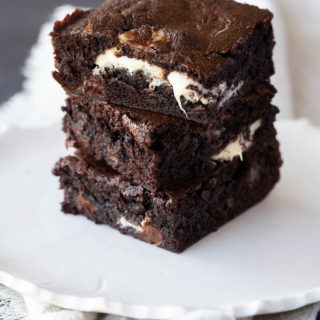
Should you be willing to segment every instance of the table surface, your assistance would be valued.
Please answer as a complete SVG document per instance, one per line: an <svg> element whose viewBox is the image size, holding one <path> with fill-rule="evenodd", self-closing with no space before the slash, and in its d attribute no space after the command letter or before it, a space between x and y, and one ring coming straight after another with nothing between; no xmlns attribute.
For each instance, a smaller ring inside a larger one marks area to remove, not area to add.
<svg viewBox="0 0 320 320"><path fill-rule="evenodd" d="M0 56L0 104L6 100L16 92L20 90L23 79L21 72L24 62L28 55L31 47L36 41L40 26L47 21L54 8L60 5L68 3L78 6L92 7L100 4L103 0L52 0L48 1L38 0L0 0L0 41L1 45Z"/></svg>

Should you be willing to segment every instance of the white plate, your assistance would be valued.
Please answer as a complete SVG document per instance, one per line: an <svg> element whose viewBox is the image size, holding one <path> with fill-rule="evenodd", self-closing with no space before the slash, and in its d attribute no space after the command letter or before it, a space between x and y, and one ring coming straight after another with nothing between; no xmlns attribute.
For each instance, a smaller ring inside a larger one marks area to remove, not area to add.
<svg viewBox="0 0 320 320"><path fill-rule="evenodd" d="M237 317L292 309L320 300L320 257L319 253L320 235L320 205L320 130L303 121L288 121L278 124L285 163L282 172L282 179L268 199L201 241L182 254L177 255L122 235L106 226L97 226L81 217L63 215L60 211L59 203L62 199L62 192L58 190L58 180L49 173L56 159L65 153L63 137L59 126L43 129L10 129L0 138L0 199L1 203L0 226L0 282L24 293L33 295L61 306L86 311L100 311L128 316L165 319L198 308L222 310Z"/></svg>

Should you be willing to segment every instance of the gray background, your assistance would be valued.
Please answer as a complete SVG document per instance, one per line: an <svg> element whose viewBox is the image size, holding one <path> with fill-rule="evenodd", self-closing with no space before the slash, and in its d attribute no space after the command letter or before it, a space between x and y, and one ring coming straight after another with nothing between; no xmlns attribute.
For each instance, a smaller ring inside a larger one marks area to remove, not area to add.
<svg viewBox="0 0 320 320"><path fill-rule="evenodd" d="M20 71L28 54L31 47L35 42L37 38L40 26L46 21L54 8L60 5L68 3L78 6L93 7L103 2L102 0L12 0L0 0L0 104L16 92L20 90L23 78Z"/></svg>

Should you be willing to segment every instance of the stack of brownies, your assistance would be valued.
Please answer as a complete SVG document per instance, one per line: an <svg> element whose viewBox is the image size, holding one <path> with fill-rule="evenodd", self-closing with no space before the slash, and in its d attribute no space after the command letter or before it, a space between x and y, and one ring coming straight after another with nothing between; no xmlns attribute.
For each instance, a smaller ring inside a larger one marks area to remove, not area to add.
<svg viewBox="0 0 320 320"><path fill-rule="evenodd" d="M53 75L69 95L65 108L64 129L67 135L67 145L77 148L76 154L62 159L55 165L54 174L58 176L65 193L65 199L62 206L65 213L80 214L99 224L106 224L124 233L175 252L180 252L263 199L278 181L281 161L274 123L278 109L270 103L276 91L268 80L274 71L272 57L274 42L271 23L272 15L269 11L227 0L109 0L98 8L88 11L77 10L62 21L57 21L52 34L57 70Z"/></svg>

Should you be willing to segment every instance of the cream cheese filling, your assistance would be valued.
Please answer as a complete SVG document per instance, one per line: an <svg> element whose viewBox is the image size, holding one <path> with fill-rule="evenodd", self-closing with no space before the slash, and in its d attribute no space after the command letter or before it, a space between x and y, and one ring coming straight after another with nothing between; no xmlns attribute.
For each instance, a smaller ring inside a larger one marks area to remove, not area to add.
<svg viewBox="0 0 320 320"><path fill-rule="evenodd" d="M237 138L237 139L229 143L219 154L212 157L213 160L220 161L231 161L236 157L240 157L241 161L243 160L243 153L249 149L251 147L253 138L256 131L261 127L262 123L261 119L259 119L250 126L249 130L250 134L249 136L249 140L245 138L243 134L240 134Z"/></svg>
<svg viewBox="0 0 320 320"><path fill-rule="evenodd" d="M121 228L131 228L135 230L137 232L142 233L143 231L143 227L145 223L144 221L141 225L137 225L130 222L124 217L121 217L117 224L119 224Z"/></svg>
<svg viewBox="0 0 320 320"><path fill-rule="evenodd" d="M118 69L126 69L128 73L132 75L136 72L142 72L145 77L149 79L149 88L152 90L159 86L164 85L171 86L180 109L187 115L186 111L183 107L181 98L183 97L184 99L193 103L200 102L206 105L210 103L216 103L218 98L221 98L218 106L222 106L224 103L235 95L243 85L243 80L237 84L229 85L224 81L210 89L206 88L197 81L184 72L172 71L167 76L164 69L158 66L151 64L146 61L125 56L119 56L119 47L117 46L106 50L96 58L93 74L97 76L109 69L113 68ZM157 41L165 36L162 30L159 30L153 34L153 41ZM128 41L126 34L120 34L119 39L120 43L127 43ZM152 47L152 44L148 45Z"/></svg>

